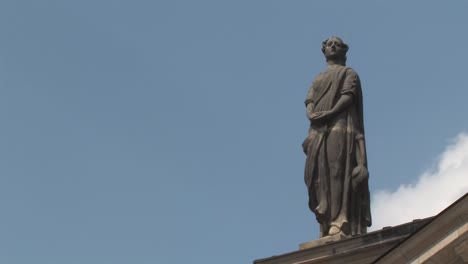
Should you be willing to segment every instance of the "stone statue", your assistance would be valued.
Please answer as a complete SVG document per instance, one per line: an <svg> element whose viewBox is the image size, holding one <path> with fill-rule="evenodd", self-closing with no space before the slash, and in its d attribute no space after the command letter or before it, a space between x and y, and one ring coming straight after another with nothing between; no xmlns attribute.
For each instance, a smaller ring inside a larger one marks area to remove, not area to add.
<svg viewBox="0 0 468 264"><path fill-rule="evenodd" d="M320 226L320 237L337 235L350 236L366 233L367 227L371 225L370 202L368 183L367 161L363 120L363 106L360 80L356 72L351 68L345 66L348 47L339 37L332 37L322 42L322 51L329 67L316 77L307 95L305 103L307 116L310 121L310 127L308 135L303 144L303 149L306 155L305 178L309 196L309 207L315 214Z"/></svg>

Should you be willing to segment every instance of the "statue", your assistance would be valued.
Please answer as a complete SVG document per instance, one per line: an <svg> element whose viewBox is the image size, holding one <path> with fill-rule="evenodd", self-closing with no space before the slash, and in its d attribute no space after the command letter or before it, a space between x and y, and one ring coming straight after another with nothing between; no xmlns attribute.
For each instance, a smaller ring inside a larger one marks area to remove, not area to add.
<svg viewBox="0 0 468 264"><path fill-rule="evenodd" d="M370 202L368 183L368 173L363 121L363 107L360 80L356 72L351 68L345 66L348 47L339 37L332 37L322 42L322 51L325 56L328 66L326 70L318 75L313 82L305 101L307 117L310 121L309 133L302 146L304 151L307 156L305 168L305 182L308 189L310 210L315 213L316 218L320 225L320 238L340 234L346 237L366 233L367 227L371 225Z"/></svg>

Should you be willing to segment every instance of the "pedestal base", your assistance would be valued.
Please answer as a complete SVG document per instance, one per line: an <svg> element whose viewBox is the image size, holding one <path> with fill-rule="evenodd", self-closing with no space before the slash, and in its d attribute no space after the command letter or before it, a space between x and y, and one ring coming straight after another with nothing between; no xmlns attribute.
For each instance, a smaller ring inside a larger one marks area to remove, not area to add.
<svg viewBox="0 0 468 264"><path fill-rule="evenodd" d="M300 250L315 247L321 245L327 244L332 242L336 242L341 240L347 238L347 237L340 233L332 236L328 236L321 238L320 239L307 242L300 244L299 247Z"/></svg>
<svg viewBox="0 0 468 264"><path fill-rule="evenodd" d="M341 263L354 264L371 263L380 256L409 236L425 224L432 218L416 221L390 228L385 228L381 230L365 234L352 237L345 237L340 234L300 244L300 250L268 258L255 260L253 264L343 264Z"/></svg>

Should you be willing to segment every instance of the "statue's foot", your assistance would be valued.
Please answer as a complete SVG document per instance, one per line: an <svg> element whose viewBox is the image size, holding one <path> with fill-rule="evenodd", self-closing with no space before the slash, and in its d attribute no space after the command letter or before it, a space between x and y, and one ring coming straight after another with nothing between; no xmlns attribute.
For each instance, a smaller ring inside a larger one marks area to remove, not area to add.
<svg viewBox="0 0 468 264"><path fill-rule="evenodd" d="M327 233L329 229L328 227L329 226L323 223L321 223L320 226L320 238L324 237L328 235Z"/></svg>
<svg viewBox="0 0 468 264"><path fill-rule="evenodd" d="M341 232L341 229L336 226L331 226L328 233L331 236L338 234Z"/></svg>

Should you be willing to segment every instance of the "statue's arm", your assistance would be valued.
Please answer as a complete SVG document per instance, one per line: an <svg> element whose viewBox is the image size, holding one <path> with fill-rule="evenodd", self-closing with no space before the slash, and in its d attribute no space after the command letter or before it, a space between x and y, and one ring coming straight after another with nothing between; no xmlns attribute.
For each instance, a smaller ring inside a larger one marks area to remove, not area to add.
<svg viewBox="0 0 468 264"><path fill-rule="evenodd" d="M336 116L353 103L353 97L356 93L355 88L356 90L356 82L358 81L358 77L354 70L349 69L346 73L346 77L343 84L341 91L341 96L338 101L331 110L330 113L332 117Z"/></svg>
<svg viewBox="0 0 468 264"><path fill-rule="evenodd" d="M314 103L312 99L311 100L313 91L312 87L311 87L308 95L305 102L307 119L308 118L311 122L311 117L313 113L314 105ZM307 156L308 154L308 150L310 141L309 136L309 134L305 140L304 140L302 144L303 151Z"/></svg>
<svg viewBox="0 0 468 264"><path fill-rule="evenodd" d="M307 114L309 120L314 121L325 121L334 117L340 113L345 109L352 104L353 100L353 95L349 93L345 93L347 94L342 94L338 101L331 110L318 112L313 113L308 111Z"/></svg>
<svg viewBox="0 0 468 264"><path fill-rule="evenodd" d="M311 120L311 116L312 116L315 104L312 98L313 98L314 91L313 86L314 88L315 79L314 81L310 87L305 101L306 110L306 114L308 119Z"/></svg>
<svg viewBox="0 0 468 264"><path fill-rule="evenodd" d="M367 167L366 152L364 137L361 135L359 135L356 140L357 140L356 149L356 161L358 166L362 166Z"/></svg>
<svg viewBox="0 0 468 264"><path fill-rule="evenodd" d="M312 121L325 121L333 118L339 114L353 103L353 98L356 93L355 90L356 86L356 82L358 78L357 74L352 70L347 70L346 77L342 86L340 98L338 100L331 110L327 111L317 112L312 115L309 119Z"/></svg>
<svg viewBox="0 0 468 264"><path fill-rule="evenodd" d="M311 101L306 101L306 114L309 120L312 120L313 111L314 107L314 103Z"/></svg>
<svg viewBox="0 0 468 264"><path fill-rule="evenodd" d="M348 94L342 94L338 101L335 105L330 111L330 114L332 117L335 116L341 112L348 107L352 103L353 99L353 98L352 94L346 93Z"/></svg>

